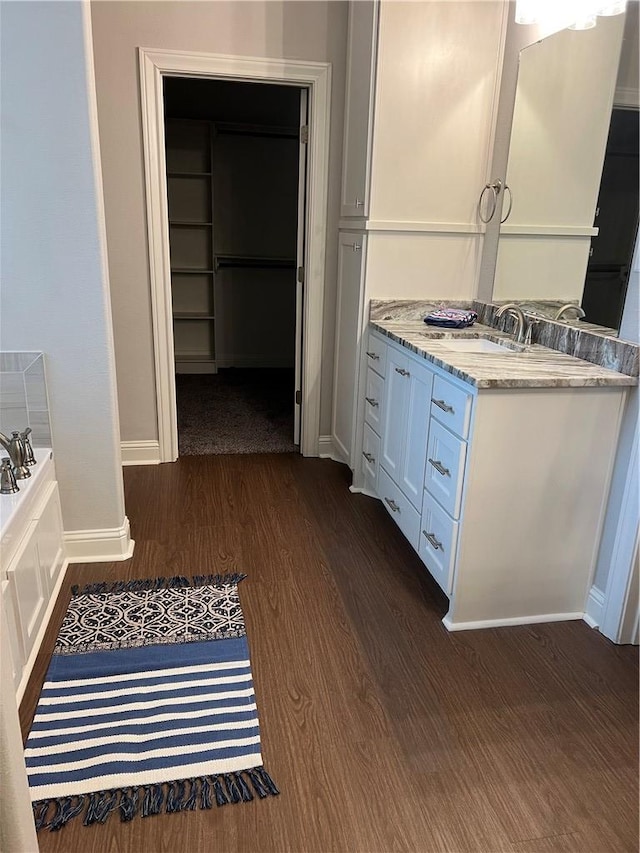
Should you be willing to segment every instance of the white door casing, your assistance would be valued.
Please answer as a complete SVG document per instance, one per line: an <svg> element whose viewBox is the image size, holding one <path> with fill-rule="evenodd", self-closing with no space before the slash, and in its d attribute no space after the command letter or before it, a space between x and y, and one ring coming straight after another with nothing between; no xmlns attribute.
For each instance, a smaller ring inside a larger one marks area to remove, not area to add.
<svg viewBox="0 0 640 853"><path fill-rule="evenodd" d="M164 135L163 76L176 76L262 82L305 87L309 90L307 165L308 170L306 214L305 279L303 306L302 377L302 408L300 449L303 456L317 456L320 424L321 369L327 208L331 67L329 63L232 56L193 52L139 48L140 81L153 330L159 452L160 462L176 461L178 454L177 418L175 388L167 198Z"/></svg>
<svg viewBox="0 0 640 853"><path fill-rule="evenodd" d="M302 357L304 310L305 237L307 182L308 109L308 89L302 89L300 93L300 126L298 178L297 227L296 264L296 308L295 331L295 388L294 411L294 444L300 445L301 427L302 381Z"/></svg>

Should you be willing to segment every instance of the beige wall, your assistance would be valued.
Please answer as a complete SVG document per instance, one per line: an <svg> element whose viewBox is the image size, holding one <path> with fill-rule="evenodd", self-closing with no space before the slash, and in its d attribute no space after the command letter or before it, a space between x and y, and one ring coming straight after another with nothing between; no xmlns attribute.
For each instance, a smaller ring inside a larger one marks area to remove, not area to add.
<svg viewBox="0 0 640 853"><path fill-rule="evenodd" d="M339 201L346 50L347 4L342 2L281 2L274 0L263 2L191 2L184 0L177 2L119 2L115 0L100 0L91 4L98 108L106 214L121 431L122 441L152 440L157 437L154 366L145 207L137 47L331 62L332 70L331 136L328 229L320 434L330 432Z"/></svg>

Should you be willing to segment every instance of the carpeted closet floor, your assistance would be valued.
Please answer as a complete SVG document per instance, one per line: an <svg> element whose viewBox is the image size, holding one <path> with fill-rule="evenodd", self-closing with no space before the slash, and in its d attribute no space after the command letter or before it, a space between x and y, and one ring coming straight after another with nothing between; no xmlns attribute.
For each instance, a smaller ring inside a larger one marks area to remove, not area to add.
<svg viewBox="0 0 640 853"><path fill-rule="evenodd" d="M219 454L282 453L297 451L297 447L293 442L294 369L250 369L226 368L215 374L176 374L179 456Z"/></svg>

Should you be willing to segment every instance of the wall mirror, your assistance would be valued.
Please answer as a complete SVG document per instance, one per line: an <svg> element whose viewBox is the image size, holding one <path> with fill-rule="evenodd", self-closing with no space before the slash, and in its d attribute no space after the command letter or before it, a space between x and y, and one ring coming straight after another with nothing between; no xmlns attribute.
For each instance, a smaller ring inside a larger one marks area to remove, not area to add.
<svg viewBox="0 0 640 853"><path fill-rule="evenodd" d="M631 3L626 15L598 18L597 26L589 30L561 30L521 50L506 178L514 202L509 216L501 226L492 300L549 300L581 304L588 322L618 331L638 225L638 4ZM507 192L502 216L509 209Z"/></svg>

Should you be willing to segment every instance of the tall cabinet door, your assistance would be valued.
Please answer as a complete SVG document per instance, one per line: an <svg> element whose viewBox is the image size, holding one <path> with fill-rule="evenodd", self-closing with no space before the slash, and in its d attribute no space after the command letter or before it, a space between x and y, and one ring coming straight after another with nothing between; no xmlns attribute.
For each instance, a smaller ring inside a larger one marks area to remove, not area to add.
<svg viewBox="0 0 640 853"><path fill-rule="evenodd" d="M344 149L341 201L341 217L368 217L370 145L373 111L375 60L377 33L378 3L374 0L358 0L349 4L348 57L347 82L345 97L345 116Z"/></svg>
<svg viewBox="0 0 640 853"><path fill-rule="evenodd" d="M385 397L383 409L383 418L381 460L381 464L398 486L400 484L403 458L403 450L406 437L406 409L410 388L410 372L408 358L391 347L388 349L385 385Z"/></svg>
<svg viewBox="0 0 640 853"><path fill-rule="evenodd" d="M404 452L398 485L416 508L420 510L422 506L426 455L433 381L433 373L427 368L411 363L410 368L406 406L406 416L404 420Z"/></svg>
<svg viewBox="0 0 640 853"><path fill-rule="evenodd" d="M362 268L366 237L363 233L341 232L339 236L338 249L338 284L335 335L335 357L334 373L332 431L333 439L346 461L352 462L354 422L356 405L356 390L359 341L358 335L353 332L361 326L359 321Z"/></svg>

